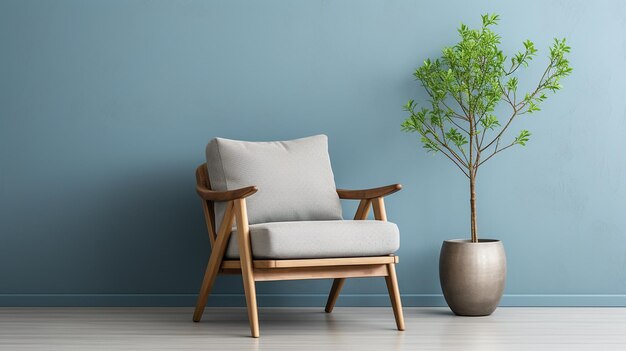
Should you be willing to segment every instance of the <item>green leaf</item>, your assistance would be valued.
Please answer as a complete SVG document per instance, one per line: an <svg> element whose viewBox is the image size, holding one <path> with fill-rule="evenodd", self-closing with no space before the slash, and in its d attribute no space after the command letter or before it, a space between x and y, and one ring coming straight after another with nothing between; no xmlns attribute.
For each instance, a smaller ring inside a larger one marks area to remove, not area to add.
<svg viewBox="0 0 626 351"><path fill-rule="evenodd" d="M447 139L451 141L459 148L468 143L467 139L465 136L458 132L458 130L454 128L450 128L445 134L446 139Z"/></svg>
<svg viewBox="0 0 626 351"><path fill-rule="evenodd" d="M409 111L413 110L414 106L414 100L410 99L404 107L405 111Z"/></svg>
<svg viewBox="0 0 626 351"><path fill-rule="evenodd" d="M421 140L423 144L423 148L427 149L427 152L431 152L435 153L439 151L439 147L438 147L436 142L425 136L422 136Z"/></svg>
<svg viewBox="0 0 626 351"><path fill-rule="evenodd" d="M484 130L488 130L486 129L492 130L496 127L500 126L500 124L496 116L492 115L485 115L480 121L481 125L483 126Z"/></svg>
<svg viewBox="0 0 626 351"><path fill-rule="evenodd" d="M528 130L521 130L519 135L515 138L514 143L514 144L518 144L524 146L526 145L526 141L527 143L531 134Z"/></svg>
<svg viewBox="0 0 626 351"><path fill-rule="evenodd" d="M512 77L507 81L506 86L510 91L516 91L517 89L518 82L518 78L516 77Z"/></svg>
<svg viewBox="0 0 626 351"><path fill-rule="evenodd" d="M485 15L481 15L482 19L483 27L487 27L491 25L497 24L497 22L499 19L499 15L495 14L483 14Z"/></svg>

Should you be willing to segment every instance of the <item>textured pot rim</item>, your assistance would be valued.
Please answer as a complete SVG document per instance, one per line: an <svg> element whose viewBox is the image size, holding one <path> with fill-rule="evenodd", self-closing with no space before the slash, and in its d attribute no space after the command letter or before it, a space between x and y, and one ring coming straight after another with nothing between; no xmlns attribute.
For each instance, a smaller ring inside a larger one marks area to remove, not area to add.
<svg viewBox="0 0 626 351"><path fill-rule="evenodd" d="M474 244L472 245L480 244L484 245L497 244L501 244L502 242L501 240L497 239L479 239L478 243L471 242L471 239L447 239L449 240L444 240L445 243L456 244Z"/></svg>

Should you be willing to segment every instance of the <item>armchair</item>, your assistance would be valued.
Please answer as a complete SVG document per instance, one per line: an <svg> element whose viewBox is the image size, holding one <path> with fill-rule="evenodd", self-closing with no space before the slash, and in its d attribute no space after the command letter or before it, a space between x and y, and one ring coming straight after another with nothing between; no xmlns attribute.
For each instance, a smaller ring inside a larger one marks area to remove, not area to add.
<svg viewBox="0 0 626 351"><path fill-rule="evenodd" d="M260 337L255 282L264 281L334 278L325 311L331 313L346 279L356 277L385 277L398 330L405 330L395 266L399 258L394 254L400 244L397 226L387 221L383 198L400 190L402 185L396 184L367 190L347 190L335 188L327 150L327 138L321 135L292 141L257 143L218 139L212 140L207 147L207 162L196 169L196 190L201 200L212 250L202 283L193 317L194 322L200 321L217 274L238 274L242 275L252 337ZM353 221L343 220L339 199L360 200ZM375 221L366 220L372 207Z"/></svg>

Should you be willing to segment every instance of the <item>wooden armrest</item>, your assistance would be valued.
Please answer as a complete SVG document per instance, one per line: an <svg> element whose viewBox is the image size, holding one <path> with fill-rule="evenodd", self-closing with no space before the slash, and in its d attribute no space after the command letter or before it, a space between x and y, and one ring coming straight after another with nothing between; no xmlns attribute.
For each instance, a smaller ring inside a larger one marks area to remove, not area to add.
<svg viewBox="0 0 626 351"><path fill-rule="evenodd" d="M376 188L359 190L352 190L338 189L336 190L338 194L341 199L371 199L379 197L383 197L394 193L398 191L402 188L402 184L393 184L385 186Z"/></svg>
<svg viewBox="0 0 626 351"><path fill-rule="evenodd" d="M208 201L221 202L229 201L244 198L249 196L257 192L258 188L255 186L250 186L238 189L225 191L216 191L197 185L196 190L199 196L203 199Z"/></svg>

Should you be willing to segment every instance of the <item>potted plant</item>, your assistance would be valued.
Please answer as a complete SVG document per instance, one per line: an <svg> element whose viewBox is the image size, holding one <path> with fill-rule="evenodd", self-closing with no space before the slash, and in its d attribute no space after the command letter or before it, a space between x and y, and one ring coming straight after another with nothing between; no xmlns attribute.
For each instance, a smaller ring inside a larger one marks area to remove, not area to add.
<svg viewBox="0 0 626 351"><path fill-rule="evenodd" d="M498 23L499 15L482 15L482 28L472 30L462 23L458 31L461 39L456 45L442 49L442 58L432 61L428 59L413 74L429 95L427 103L421 106L411 99L403 108L410 114L401 126L404 131L418 133L424 148L429 152L442 154L454 164L469 181L470 205L471 213L470 240L444 240L440 255L440 280L446 302L455 314L471 316L488 315L495 310L503 293L506 275L506 257L501 241L492 239L478 239L476 201L476 181L479 168L498 154L517 145L525 146L531 134L526 130L521 130L515 137L506 138L505 133L519 116L537 112L549 93L561 89L560 80L572 72L565 55L571 51L564 39L555 39L550 49L549 62L534 89L524 93L518 91L518 76L536 55L538 51L530 40L523 42L524 49L508 59L499 48L501 37L490 29ZM512 111L503 117L496 115L495 108L502 102Z"/></svg>

